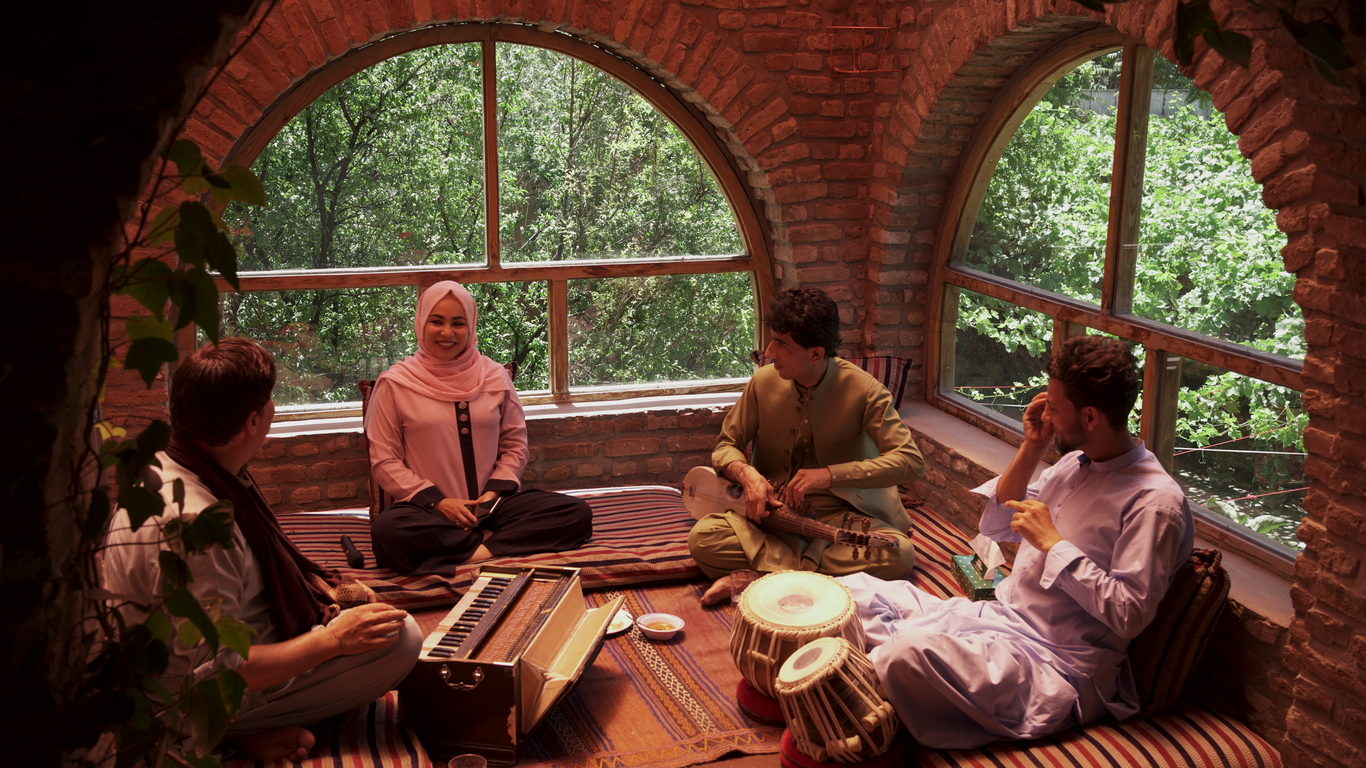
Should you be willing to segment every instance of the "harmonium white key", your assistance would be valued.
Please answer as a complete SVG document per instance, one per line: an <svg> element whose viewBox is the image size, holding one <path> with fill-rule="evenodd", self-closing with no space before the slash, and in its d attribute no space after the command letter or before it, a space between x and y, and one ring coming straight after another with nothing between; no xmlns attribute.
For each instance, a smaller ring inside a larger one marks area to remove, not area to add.
<svg viewBox="0 0 1366 768"><path fill-rule="evenodd" d="M399 688L409 722L431 754L439 757L467 753L482 754L491 765L511 765L516 761L518 750L552 706L569 693L600 650L607 628L625 597L591 610L585 609L578 569L551 567L524 568L484 567L460 601L425 639L416 666Z"/></svg>

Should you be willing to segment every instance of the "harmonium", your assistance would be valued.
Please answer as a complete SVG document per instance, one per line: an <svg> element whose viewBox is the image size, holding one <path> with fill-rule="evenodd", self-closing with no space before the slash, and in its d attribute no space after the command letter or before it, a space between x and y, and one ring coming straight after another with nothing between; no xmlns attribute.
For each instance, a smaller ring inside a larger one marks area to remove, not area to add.
<svg viewBox="0 0 1366 768"><path fill-rule="evenodd" d="M571 691L600 650L609 624L625 597L591 610L585 609L578 569L555 567L515 568L485 566L460 601L425 639L416 666L399 688L408 724L415 730L430 753L443 758L466 753L480 754L492 765L512 765L519 749L550 709Z"/></svg>

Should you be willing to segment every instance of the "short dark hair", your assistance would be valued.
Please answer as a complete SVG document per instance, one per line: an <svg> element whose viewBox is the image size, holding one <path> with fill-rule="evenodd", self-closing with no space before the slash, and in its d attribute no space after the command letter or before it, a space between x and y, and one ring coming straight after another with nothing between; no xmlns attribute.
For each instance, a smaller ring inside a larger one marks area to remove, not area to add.
<svg viewBox="0 0 1366 768"><path fill-rule="evenodd" d="M834 357L838 343L839 318L837 305L821 289L806 287L785 290L777 294L772 301L765 321L773 331L791 336L792 340L804 348L822 347L826 357Z"/></svg>
<svg viewBox="0 0 1366 768"><path fill-rule="evenodd" d="M1087 335L1067 339L1049 361L1046 368L1048 376L1061 382L1068 400L1077 408L1095 407L1102 412L1113 430L1127 429L1127 418L1135 403L1140 389L1136 358L1127 342L1094 335Z"/></svg>
<svg viewBox="0 0 1366 768"><path fill-rule="evenodd" d="M271 399L276 380L276 367L270 353L252 341L241 338L228 338L199 347L176 366L169 385L169 409L172 430L179 436L202 441L211 446L223 446L241 431L243 423L250 414L261 412Z"/></svg>

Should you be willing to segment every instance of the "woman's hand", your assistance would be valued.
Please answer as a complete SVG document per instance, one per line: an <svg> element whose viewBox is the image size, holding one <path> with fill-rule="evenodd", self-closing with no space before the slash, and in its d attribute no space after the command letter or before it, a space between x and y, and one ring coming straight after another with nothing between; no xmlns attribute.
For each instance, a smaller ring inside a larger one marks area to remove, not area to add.
<svg viewBox="0 0 1366 768"><path fill-rule="evenodd" d="M474 511L475 501L471 500L446 498L437 503L434 508L453 524L463 529L468 530L476 526L478 521Z"/></svg>
<svg viewBox="0 0 1366 768"><path fill-rule="evenodd" d="M353 655L392 645L397 640L399 631L408 613L384 603L370 603L343 611L326 629L331 632L338 645L341 655Z"/></svg>

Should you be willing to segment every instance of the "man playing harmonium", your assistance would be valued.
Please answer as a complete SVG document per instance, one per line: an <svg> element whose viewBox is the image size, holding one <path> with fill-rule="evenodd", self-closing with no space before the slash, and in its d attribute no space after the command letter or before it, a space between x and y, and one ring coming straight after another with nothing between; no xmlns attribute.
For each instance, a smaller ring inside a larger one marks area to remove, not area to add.
<svg viewBox="0 0 1366 768"><path fill-rule="evenodd" d="M236 669L248 685L237 718L227 727L228 744L258 759L303 759L315 741L312 733L303 727L374 700L400 682L414 665L422 639L414 619L404 611L376 601L374 592L358 584L348 585L369 602L341 611L334 602L322 569L300 553L286 537L245 467L264 442L274 414L275 364L269 353L249 340L231 338L196 350L179 365L169 384L169 409L173 435L166 451L156 455L164 512L131 531L127 510L119 510L112 523L105 552L105 583L119 599L151 604L166 584L158 554L169 547L163 527L175 518L186 523L221 498L233 502L233 545L184 556L193 581L187 586L199 604L239 619L255 631L247 660L223 646L215 658L202 642L187 647L174 638L162 684L176 692L185 677L203 678L223 667ZM129 621L146 620L134 605L120 601L119 607ZM183 488L183 505L176 501L177 488ZM186 619L172 618L177 628Z"/></svg>
<svg viewBox="0 0 1366 768"><path fill-rule="evenodd" d="M1139 390L1135 360L1126 343L1095 336L1069 338L1047 365L1048 390L1034 397L1024 415L1025 440L1004 474L975 490L988 498L979 526L982 534L997 541L1021 542L1011 574L995 587L996 601L941 600L904 583L886 582L860 574L841 578L856 600L872 661L888 698L913 736L924 745L937 748L971 748L1002 739L1032 739L1112 714L1122 719L1138 712L1138 699L1127 655L1128 644L1152 621L1177 569L1190 558L1194 538L1192 518L1182 491L1150 452L1127 432L1127 419ZM1063 458L1031 484L1030 480L1051 442Z"/></svg>
<svg viewBox="0 0 1366 768"><path fill-rule="evenodd" d="M725 419L711 460L715 470L743 488L744 512L711 513L699 520L688 536L690 552L704 572L716 581L701 598L706 605L731 597L731 571L746 569L762 572L805 570L836 575L865 571L890 580L909 575L916 555L907 533L911 524L894 486L916 480L923 474L923 460L910 433L893 406L891 395L881 383L857 366L833 355L838 342L839 315L835 303L818 288L784 290L775 297L765 319L773 336L764 353L773 363L758 369ZM763 529L765 519L779 504L834 527L846 526L893 538L896 546L860 550L801 535ZM753 457L747 461L745 450L753 442Z"/></svg>

